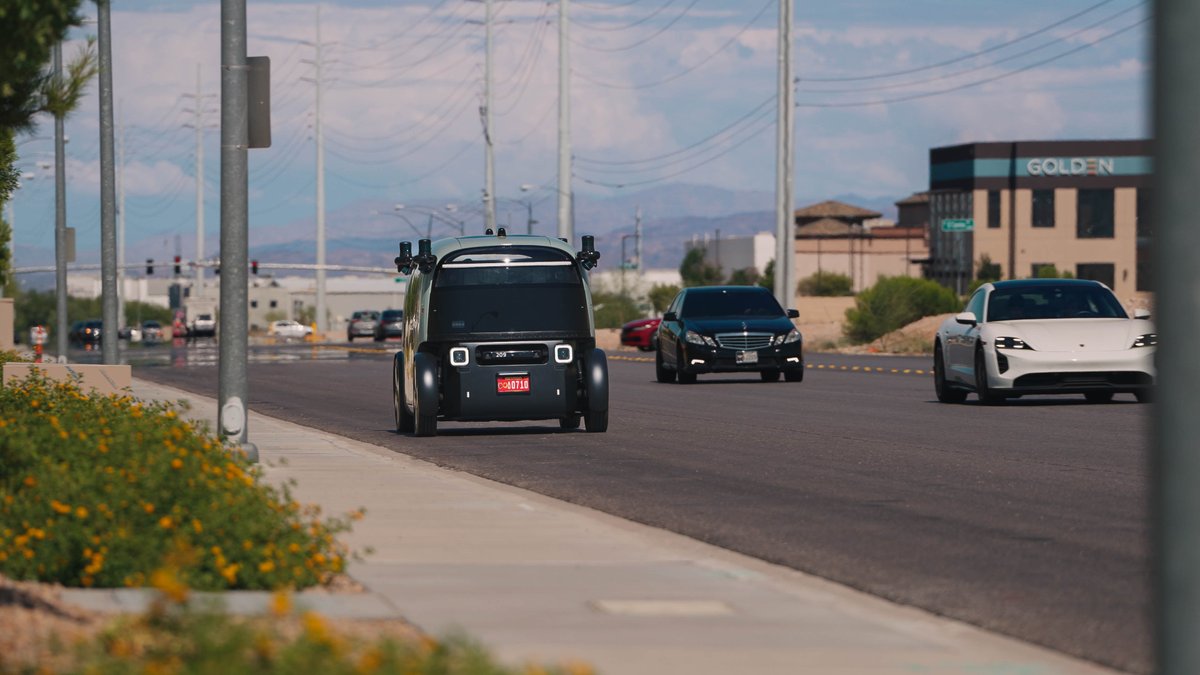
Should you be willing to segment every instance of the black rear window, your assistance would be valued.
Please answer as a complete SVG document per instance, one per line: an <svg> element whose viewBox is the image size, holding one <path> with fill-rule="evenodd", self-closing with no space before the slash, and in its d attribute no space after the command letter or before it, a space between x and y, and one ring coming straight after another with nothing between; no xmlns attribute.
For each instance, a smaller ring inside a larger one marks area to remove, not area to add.
<svg viewBox="0 0 1200 675"><path fill-rule="evenodd" d="M470 336L487 339L516 333L544 335L548 337L586 336L590 328L583 282L574 259L566 252L550 247L509 247L492 247L465 250L446 259L436 271L431 296L429 330L431 338L461 339Z"/></svg>
<svg viewBox="0 0 1200 675"><path fill-rule="evenodd" d="M680 313L683 318L754 317L776 317L784 315L784 311L770 292L765 289L745 288L731 288L727 289L695 291L687 293Z"/></svg>
<svg viewBox="0 0 1200 675"><path fill-rule="evenodd" d="M381 318L382 321L397 321L403 319L403 310L387 310L382 313ZM365 316L362 318L373 318L369 316Z"/></svg>

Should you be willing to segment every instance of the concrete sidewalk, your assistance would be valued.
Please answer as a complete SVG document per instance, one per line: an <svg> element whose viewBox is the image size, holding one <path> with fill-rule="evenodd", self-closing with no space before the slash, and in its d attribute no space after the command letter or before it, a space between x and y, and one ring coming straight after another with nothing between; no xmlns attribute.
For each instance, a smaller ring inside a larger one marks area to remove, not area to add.
<svg viewBox="0 0 1200 675"><path fill-rule="evenodd" d="M319 602L331 614L354 615L356 605L374 618L380 608L394 607L407 619L435 635L460 627L481 641L506 663L586 661L607 675L775 673L1099 673L1111 671L1048 650L886 601L801 573L530 492L433 465L390 450L252 413L249 428L270 481L297 480L296 497L336 514L366 506L367 515L345 539L354 548L372 547L376 551L348 571L371 592L365 597L327 595ZM191 401L193 417L215 424L216 401L137 380L133 391L141 398ZM400 445L421 441L405 437Z"/></svg>

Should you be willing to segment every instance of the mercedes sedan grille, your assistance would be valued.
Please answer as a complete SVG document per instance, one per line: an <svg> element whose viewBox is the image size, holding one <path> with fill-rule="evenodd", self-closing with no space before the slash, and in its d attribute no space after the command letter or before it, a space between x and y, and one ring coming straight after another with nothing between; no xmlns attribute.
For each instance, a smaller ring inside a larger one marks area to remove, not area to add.
<svg viewBox="0 0 1200 675"><path fill-rule="evenodd" d="M723 348L738 350L755 350L767 347L771 344L774 336L769 333L726 333L724 334L717 334L715 338L719 346Z"/></svg>

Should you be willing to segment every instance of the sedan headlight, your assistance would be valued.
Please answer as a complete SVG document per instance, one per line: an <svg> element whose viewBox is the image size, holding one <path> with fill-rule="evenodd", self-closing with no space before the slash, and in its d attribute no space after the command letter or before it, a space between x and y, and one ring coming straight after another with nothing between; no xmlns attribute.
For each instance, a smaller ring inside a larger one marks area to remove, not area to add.
<svg viewBox="0 0 1200 675"><path fill-rule="evenodd" d="M1006 337L997 337L994 342L996 348L1003 349L1010 349L1033 350L1033 348L1028 345L1022 340L1018 338L1004 336Z"/></svg>
<svg viewBox="0 0 1200 675"><path fill-rule="evenodd" d="M716 343L712 337L702 335L692 330L688 330L685 334L685 340L690 343L700 345L706 345L712 347L717 347Z"/></svg>
<svg viewBox="0 0 1200 675"><path fill-rule="evenodd" d="M793 329L785 334L778 335L774 338L773 343L776 346L786 344L794 343L801 340L801 334L797 329Z"/></svg>
<svg viewBox="0 0 1200 675"><path fill-rule="evenodd" d="M1134 348L1156 346L1157 344L1157 333L1153 333L1149 334L1145 334L1137 337L1131 346Z"/></svg>

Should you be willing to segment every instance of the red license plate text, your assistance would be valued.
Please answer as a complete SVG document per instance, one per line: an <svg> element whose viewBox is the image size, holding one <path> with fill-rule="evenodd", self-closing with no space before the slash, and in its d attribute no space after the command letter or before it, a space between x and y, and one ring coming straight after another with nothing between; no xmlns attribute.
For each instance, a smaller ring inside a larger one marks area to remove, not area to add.
<svg viewBox="0 0 1200 675"><path fill-rule="evenodd" d="M499 375L497 378L497 394L517 394L530 392L530 381L528 375Z"/></svg>

